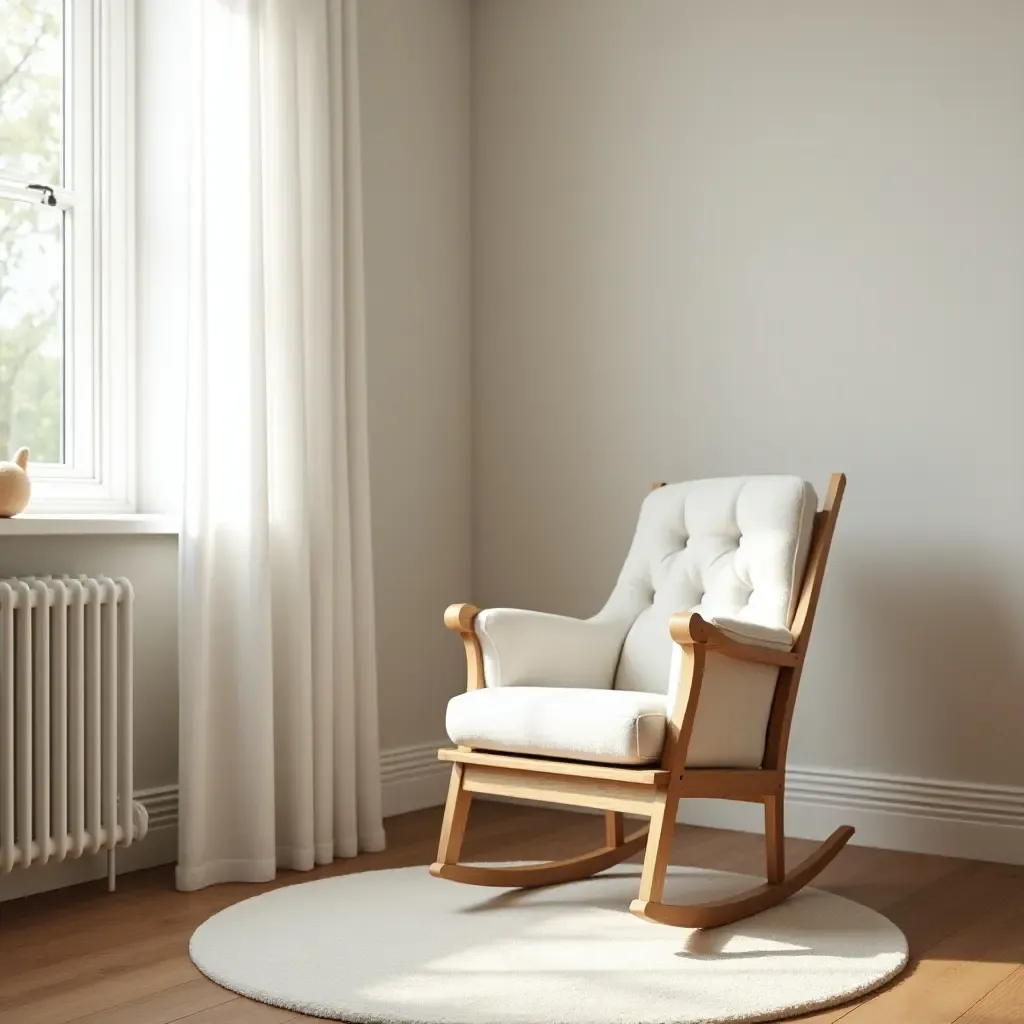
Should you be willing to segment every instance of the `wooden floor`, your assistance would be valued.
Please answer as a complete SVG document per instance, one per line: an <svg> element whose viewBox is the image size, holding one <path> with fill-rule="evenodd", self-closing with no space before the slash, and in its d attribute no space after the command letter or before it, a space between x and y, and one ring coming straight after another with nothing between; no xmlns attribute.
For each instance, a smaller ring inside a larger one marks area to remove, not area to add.
<svg viewBox="0 0 1024 1024"><path fill-rule="evenodd" d="M199 974L187 958L187 943L192 930L213 912L270 886L226 885L191 894L175 893L171 868L161 868L122 877L117 894L108 895L101 882L0 904L0 1024L172 1024L274 1024L311 1019L251 1002L214 985ZM884 912L903 929L909 940L913 964L898 982L859 1003L802 1018L806 1022L913 1024L1019 1024L1024 1018L1024 868L849 846L818 880L818 885ZM467 859L524 859L571 856L593 846L603 834L601 817L478 802L472 813L465 852ZM388 820L389 849L306 874L286 873L275 886L333 874L430 863L435 851L440 808ZM686 827L677 834L676 863L761 874L762 856L759 837ZM786 850L793 863L815 844L796 840Z"/></svg>

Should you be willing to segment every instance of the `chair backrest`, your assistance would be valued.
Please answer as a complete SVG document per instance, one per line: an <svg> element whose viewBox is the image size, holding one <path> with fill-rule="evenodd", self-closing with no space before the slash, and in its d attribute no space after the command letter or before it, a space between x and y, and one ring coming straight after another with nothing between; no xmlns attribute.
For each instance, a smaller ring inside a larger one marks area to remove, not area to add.
<svg viewBox="0 0 1024 1024"><path fill-rule="evenodd" d="M719 615L773 628L792 624L811 544L817 501L813 486L795 476L751 476L691 481L658 487L644 500L633 542L615 588L599 617L613 618L628 625L615 677L615 688L668 693L671 683L674 646L666 623L675 611L696 610L709 619Z"/></svg>

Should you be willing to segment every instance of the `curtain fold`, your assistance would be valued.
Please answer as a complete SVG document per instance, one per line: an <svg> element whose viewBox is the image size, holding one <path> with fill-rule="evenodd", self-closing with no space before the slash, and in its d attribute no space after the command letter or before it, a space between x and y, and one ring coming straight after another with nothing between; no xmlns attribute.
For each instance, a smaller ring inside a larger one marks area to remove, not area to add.
<svg viewBox="0 0 1024 1024"><path fill-rule="evenodd" d="M185 890L230 880L269 881L278 867L302 869L382 846L368 463L355 0L192 0L193 78L190 190L190 257L186 479L180 562L180 782L178 887Z"/></svg>

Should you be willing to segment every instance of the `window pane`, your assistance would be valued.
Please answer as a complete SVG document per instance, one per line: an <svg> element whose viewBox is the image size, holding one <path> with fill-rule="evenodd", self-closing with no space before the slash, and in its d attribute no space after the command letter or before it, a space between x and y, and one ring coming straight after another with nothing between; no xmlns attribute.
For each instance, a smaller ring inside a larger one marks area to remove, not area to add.
<svg viewBox="0 0 1024 1024"><path fill-rule="evenodd" d="M62 462L63 313L64 251L63 213L51 207L0 199L0 459L7 458L19 445L31 448L34 462Z"/></svg>
<svg viewBox="0 0 1024 1024"><path fill-rule="evenodd" d="M61 183L62 139L63 45L62 34L63 0L0 0L0 177L22 182Z"/></svg>

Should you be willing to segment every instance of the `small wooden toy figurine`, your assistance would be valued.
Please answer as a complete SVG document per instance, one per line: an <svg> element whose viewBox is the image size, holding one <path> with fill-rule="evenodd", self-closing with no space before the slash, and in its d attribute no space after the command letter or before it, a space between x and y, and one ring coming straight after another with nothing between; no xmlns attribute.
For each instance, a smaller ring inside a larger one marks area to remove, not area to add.
<svg viewBox="0 0 1024 1024"><path fill-rule="evenodd" d="M9 518L15 516L25 508L30 498L31 487L27 469L30 453L28 448L22 447L16 452L13 461L0 461L0 518Z"/></svg>

